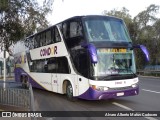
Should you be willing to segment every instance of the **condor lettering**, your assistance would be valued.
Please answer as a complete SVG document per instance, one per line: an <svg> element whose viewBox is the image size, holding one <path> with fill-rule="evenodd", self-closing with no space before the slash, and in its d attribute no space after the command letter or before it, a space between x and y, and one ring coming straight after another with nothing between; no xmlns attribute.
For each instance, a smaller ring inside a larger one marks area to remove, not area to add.
<svg viewBox="0 0 160 120"><path fill-rule="evenodd" d="M57 46L53 46L55 47L50 47L41 49L40 51L40 55L41 57L44 56L54 55L57 54Z"/></svg>

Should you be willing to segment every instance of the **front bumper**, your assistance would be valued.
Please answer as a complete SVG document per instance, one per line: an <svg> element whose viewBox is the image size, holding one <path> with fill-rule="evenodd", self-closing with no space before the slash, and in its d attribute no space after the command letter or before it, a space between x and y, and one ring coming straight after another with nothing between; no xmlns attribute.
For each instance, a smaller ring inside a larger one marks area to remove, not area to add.
<svg viewBox="0 0 160 120"><path fill-rule="evenodd" d="M94 90L93 88L89 87L89 88L86 92L79 96L77 97L79 98L89 100L98 100L107 99L120 97L131 96L138 95L139 93L139 87L137 86L138 87L124 90L120 90L106 91L102 91Z"/></svg>

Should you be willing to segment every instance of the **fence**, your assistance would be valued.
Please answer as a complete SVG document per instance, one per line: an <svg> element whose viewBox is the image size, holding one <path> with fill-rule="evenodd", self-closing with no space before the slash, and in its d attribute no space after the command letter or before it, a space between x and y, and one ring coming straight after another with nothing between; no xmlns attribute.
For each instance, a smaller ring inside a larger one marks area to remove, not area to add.
<svg viewBox="0 0 160 120"><path fill-rule="evenodd" d="M34 101L32 87L31 84L28 89L23 88L21 84L20 83L10 82L6 82L0 81L0 104L11 106L20 107L24 109L24 108L28 110L32 111L36 110L34 108Z"/></svg>
<svg viewBox="0 0 160 120"><path fill-rule="evenodd" d="M160 70L139 70L138 69L137 74L141 75L154 76L160 77Z"/></svg>

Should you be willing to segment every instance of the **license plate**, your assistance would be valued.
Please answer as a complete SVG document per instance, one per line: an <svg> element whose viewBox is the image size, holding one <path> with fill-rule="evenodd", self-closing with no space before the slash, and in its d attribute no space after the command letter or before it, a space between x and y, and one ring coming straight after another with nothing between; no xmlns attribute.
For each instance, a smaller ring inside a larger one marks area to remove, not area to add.
<svg viewBox="0 0 160 120"><path fill-rule="evenodd" d="M124 92L119 92L121 93L117 93L117 96L123 96L124 94Z"/></svg>

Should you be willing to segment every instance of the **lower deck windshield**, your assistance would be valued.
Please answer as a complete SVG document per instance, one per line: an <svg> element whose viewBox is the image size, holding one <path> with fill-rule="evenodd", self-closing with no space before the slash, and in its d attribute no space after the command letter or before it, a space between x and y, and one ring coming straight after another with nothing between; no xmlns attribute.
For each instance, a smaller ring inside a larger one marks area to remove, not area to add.
<svg viewBox="0 0 160 120"><path fill-rule="evenodd" d="M93 64L94 73L93 77L103 78L109 76L118 76L135 75L136 72L135 67L135 63L133 53L133 51L125 49L98 49L97 52L98 58L98 62L95 64Z"/></svg>

